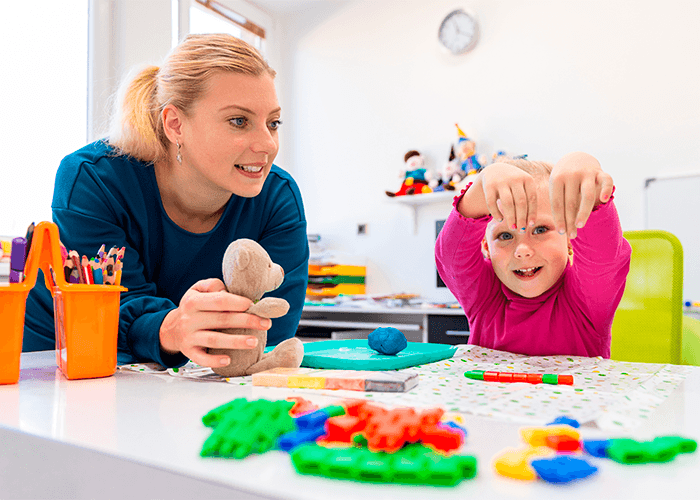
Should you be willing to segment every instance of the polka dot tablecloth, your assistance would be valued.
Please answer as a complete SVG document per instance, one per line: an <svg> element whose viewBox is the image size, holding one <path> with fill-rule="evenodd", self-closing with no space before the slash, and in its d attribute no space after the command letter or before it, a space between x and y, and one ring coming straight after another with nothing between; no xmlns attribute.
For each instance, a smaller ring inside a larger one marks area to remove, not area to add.
<svg viewBox="0 0 700 500"><path fill-rule="evenodd" d="M597 358L562 356L534 357L508 353L471 345L459 345L453 358L405 369L419 374L419 384L407 393L382 393L301 389L289 389L298 394L321 394L343 398L366 398L389 406L442 407L448 411L506 420L529 425L542 425L561 415L567 415L583 423L592 423L602 430L631 430L643 423L685 378L692 368L677 365L623 362ZM574 376L574 386L539 384L484 382L466 378L463 373L469 370L569 374ZM162 375L232 383L238 385L252 385L252 377L222 378L209 369L190 363L179 369L166 369L154 364L121 365L119 369Z"/></svg>

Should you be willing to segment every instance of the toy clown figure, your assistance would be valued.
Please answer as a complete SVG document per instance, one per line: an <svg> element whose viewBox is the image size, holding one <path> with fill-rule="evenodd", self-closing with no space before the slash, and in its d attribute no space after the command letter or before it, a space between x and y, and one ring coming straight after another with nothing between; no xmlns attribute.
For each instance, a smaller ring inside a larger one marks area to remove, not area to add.
<svg viewBox="0 0 700 500"><path fill-rule="evenodd" d="M468 175L474 174L480 171L485 165L485 160L477 158L475 151L475 144L473 140L469 139L466 135L460 128L458 124L455 124L458 133L457 156L463 170Z"/></svg>

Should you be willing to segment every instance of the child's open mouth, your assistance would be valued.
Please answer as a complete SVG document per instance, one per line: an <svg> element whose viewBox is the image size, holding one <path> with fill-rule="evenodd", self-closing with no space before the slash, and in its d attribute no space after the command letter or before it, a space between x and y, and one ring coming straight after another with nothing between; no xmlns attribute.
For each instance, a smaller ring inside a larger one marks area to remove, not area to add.
<svg viewBox="0 0 700 500"><path fill-rule="evenodd" d="M538 266L540 267L535 267L525 268L512 271L519 277L524 278L530 278L535 276L542 268L542 266Z"/></svg>

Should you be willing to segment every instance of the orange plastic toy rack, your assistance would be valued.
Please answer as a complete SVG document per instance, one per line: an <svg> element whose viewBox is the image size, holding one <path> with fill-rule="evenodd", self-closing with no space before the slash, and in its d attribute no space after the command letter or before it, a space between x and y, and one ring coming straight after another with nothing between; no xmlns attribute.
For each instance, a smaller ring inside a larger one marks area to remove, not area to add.
<svg viewBox="0 0 700 500"><path fill-rule="evenodd" d="M31 246L25 267L24 282L0 285L0 384L16 384L19 379L26 301L29 291L35 286L39 267L43 272L47 288L51 291L54 301L56 352L56 363L63 374L69 379L79 379L105 377L114 374L116 369L120 295L126 288L113 285L100 285L70 284L65 281L60 249L58 228L54 223L42 222L35 227ZM51 275L51 269L58 271Z"/></svg>

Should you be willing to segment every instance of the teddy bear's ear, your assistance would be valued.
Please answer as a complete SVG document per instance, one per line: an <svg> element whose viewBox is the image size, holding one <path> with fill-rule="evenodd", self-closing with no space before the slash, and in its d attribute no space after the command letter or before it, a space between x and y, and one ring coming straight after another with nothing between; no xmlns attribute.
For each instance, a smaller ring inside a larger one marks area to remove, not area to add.
<svg viewBox="0 0 700 500"><path fill-rule="evenodd" d="M239 270L246 269L250 261L250 254L247 248L242 247L234 250L232 257L235 268Z"/></svg>

